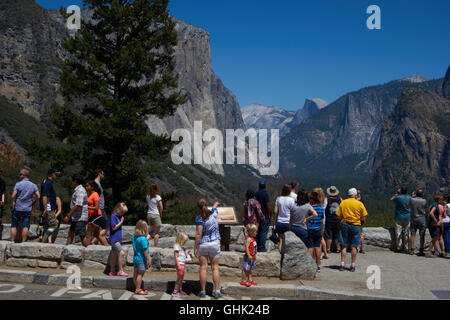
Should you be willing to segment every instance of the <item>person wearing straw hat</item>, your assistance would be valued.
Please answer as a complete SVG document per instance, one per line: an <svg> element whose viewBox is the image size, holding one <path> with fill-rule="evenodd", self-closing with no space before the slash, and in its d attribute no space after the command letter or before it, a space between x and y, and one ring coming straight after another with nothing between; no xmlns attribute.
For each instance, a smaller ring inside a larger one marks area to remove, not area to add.
<svg viewBox="0 0 450 320"><path fill-rule="evenodd" d="M338 244L340 229L340 220L336 213L338 210L340 205L343 200L339 195L340 193L337 187L333 186L326 189L328 197L327 200L327 205L325 211L326 220L325 225L325 231L324 236L326 243L326 247L327 253L330 253L331 251L332 242L334 242L336 248L336 252L339 253L341 252Z"/></svg>

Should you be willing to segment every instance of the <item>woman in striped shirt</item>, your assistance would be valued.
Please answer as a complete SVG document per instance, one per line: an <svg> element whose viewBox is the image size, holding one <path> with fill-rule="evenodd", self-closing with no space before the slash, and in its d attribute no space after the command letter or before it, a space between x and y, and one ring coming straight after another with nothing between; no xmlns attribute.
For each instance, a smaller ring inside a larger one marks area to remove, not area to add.
<svg viewBox="0 0 450 320"><path fill-rule="evenodd" d="M312 243L312 247L313 248L309 249L310 253L315 260L317 265L317 272L320 272L321 256L322 227L324 220L324 209L320 202L320 195L316 192L309 193L310 203L313 207L313 209L317 212L318 216L316 218L312 219L308 222L308 231L310 239Z"/></svg>

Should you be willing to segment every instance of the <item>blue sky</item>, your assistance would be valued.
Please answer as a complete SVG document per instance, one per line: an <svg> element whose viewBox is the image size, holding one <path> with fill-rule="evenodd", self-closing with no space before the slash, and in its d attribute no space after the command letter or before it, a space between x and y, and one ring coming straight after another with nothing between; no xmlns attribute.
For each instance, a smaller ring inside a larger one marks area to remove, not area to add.
<svg viewBox="0 0 450 320"><path fill-rule="evenodd" d="M206 30L210 33L213 70L236 96L241 106L256 102L267 105L278 105L289 110L296 110L302 107L305 99L319 97L331 103L344 94L367 86L380 84L412 75L419 74L431 79L443 77L450 62L450 0L411 1L403 0L323 0L319 1L305 0L229 0L225 1L211 0L171 0L170 12L175 17ZM381 30L367 30L366 21L371 16L365 12L370 5L378 5L381 10ZM66 7L72 4L82 4L81 0L36 0L46 8Z"/></svg>

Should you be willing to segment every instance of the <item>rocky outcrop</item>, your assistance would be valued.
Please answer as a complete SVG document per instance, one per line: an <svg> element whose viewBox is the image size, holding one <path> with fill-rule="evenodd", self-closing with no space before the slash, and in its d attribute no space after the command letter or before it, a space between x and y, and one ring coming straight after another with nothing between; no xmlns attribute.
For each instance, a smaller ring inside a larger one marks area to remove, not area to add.
<svg viewBox="0 0 450 320"><path fill-rule="evenodd" d="M295 112L285 110L278 106L267 106L255 103L244 107L241 110L244 121L247 128L260 129L267 129L270 134L270 129L280 129L280 137L286 135L291 128L293 119Z"/></svg>
<svg viewBox="0 0 450 320"><path fill-rule="evenodd" d="M449 67L446 74L443 84L442 90L442 94L445 98L450 100L450 65Z"/></svg>
<svg viewBox="0 0 450 320"><path fill-rule="evenodd" d="M293 120L293 124L299 124L303 122L303 121L312 117L313 116L322 109L328 106L328 103L321 99L317 98L312 98L314 99L306 99L305 103L303 108L298 111L295 115Z"/></svg>
<svg viewBox="0 0 450 320"><path fill-rule="evenodd" d="M25 112L38 119L47 113L58 99L56 92L59 80L60 66L59 60L65 57L61 42L68 35L64 26L59 21L55 21L47 11L31 0L4 0L0 5L0 15L2 22L0 26L0 74L0 93L13 102L20 104Z"/></svg>
<svg viewBox="0 0 450 320"><path fill-rule="evenodd" d="M377 153L375 158L373 184L381 189L393 188L397 186L407 186L411 188L424 187L428 194L440 192L442 188L447 189L450 185L450 101L443 98L433 91L412 87L407 87L403 91L398 103L393 113L384 121Z"/></svg>
<svg viewBox="0 0 450 320"><path fill-rule="evenodd" d="M70 35L65 26L65 21L58 11L52 10L48 11L39 6L34 0L8 0L0 4L0 17L8 16L10 18L0 24L0 88L0 93L11 101L19 103L25 112L38 119L46 119L53 105L63 103L62 97L57 94L60 70L60 60L69 57L60 44ZM175 19L178 35L178 44L175 49L176 67L175 71L179 76L179 87L182 92L187 94L188 101L177 109L174 115L161 120L155 117L148 118L147 123L152 133L170 135L174 129L192 129L195 121L202 121L204 131L211 128L226 129L245 129L239 105L235 96L223 84L217 75L211 69L210 34L204 30ZM216 173L224 175L223 166L205 166ZM90 12L83 9L82 19L90 19Z"/></svg>
<svg viewBox="0 0 450 320"><path fill-rule="evenodd" d="M313 280L316 276L316 265L302 240L292 232L286 232L284 235L285 238L282 247L281 271L280 280L293 280L297 279L306 280Z"/></svg>
<svg viewBox="0 0 450 320"><path fill-rule="evenodd" d="M353 174L357 172L369 175L373 170L373 164L381 133L384 118L392 112L404 87L413 85L434 90L442 87L442 80L423 81L411 81L411 79L396 80L383 85L369 87L345 95L317 113L312 117L293 127L290 132L281 142L281 156L282 172L291 175L295 173L307 176L319 169L322 174L326 174L331 178L336 172L336 167L340 167L339 174Z"/></svg>

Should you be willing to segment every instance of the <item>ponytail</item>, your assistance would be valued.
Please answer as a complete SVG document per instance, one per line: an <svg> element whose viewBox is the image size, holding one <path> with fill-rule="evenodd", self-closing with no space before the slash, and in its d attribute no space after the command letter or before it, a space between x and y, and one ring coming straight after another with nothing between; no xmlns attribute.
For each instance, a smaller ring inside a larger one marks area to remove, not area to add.
<svg viewBox="0 0 450 320"><path fill-rule="evenodd" d="M208 209L207 201L203 198L199 200L198 199L197 205L200 210L201 210L200 215L202 219L202 220L206 220L210 217L211 213L211 210Z"/></svg>

